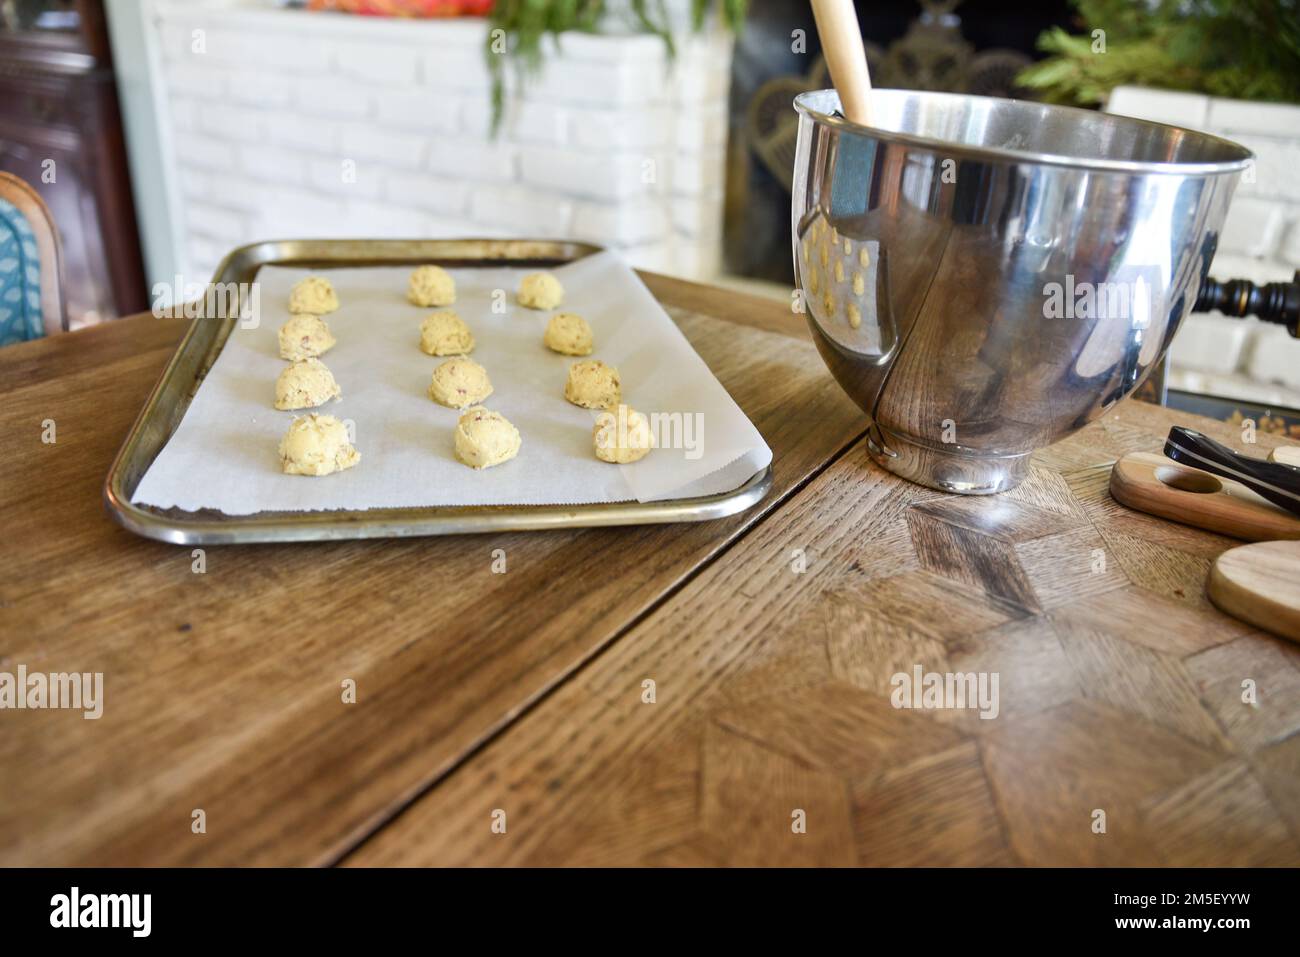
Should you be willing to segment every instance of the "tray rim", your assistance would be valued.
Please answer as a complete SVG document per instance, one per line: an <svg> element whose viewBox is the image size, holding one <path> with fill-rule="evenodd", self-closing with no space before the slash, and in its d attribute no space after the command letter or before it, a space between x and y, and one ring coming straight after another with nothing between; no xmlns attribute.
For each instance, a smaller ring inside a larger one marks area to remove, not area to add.
<svg viewBox="0 0 1300 957"><path fill-rule="evenodd" d="M106 511L120 526L143 537L182 545L330 541L705 521L721 518L749 509L767 495L773 480L771 463L733 490L708 496L643 503L639 501L564 505L448 506L294 512L265 512L244 516L182 517L130 502L137 483L179 426L199 384L221 351L236 319L193 318L119 448L103 484L102 497ZM238 270L293 263L313 263L334 268L347 265L412 264L453 260L455 251L488 253L464 259L475 262L571 262L602 251L602 246L570 240L513 240L468 238L427 240L265 240L236 247L219 263L211 283L238 281ZM170 411L175 420L162 437L149 437L165 402L185 401ZM339 255L357 247L377 253L369 258ZM196 374L182 381L184 365L195 364ZM511 250L532 255L507 255ZM216 328L206 339L200 334Z"/></svg>

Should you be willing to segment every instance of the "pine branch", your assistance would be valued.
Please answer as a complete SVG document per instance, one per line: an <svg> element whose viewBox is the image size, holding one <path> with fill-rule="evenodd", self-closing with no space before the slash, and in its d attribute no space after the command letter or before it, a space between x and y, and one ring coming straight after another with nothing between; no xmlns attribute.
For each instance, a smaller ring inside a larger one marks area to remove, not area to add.
<svg viewBox="0 0 1300 957"><path fill-rule="evenodd" d="M1056 27L1041 34L1037 45L1051 56L1027 68L1017 79L1049 101L1089 105L1101 104L1116 85L1133 84L1254 100L1300 101L1300 0L1162 0L1144 5L1127 0L1073 0L1085 28L1085 35L1072 35ZM1105 52L1093 52L1093 30L1105 31Z"/></svg>

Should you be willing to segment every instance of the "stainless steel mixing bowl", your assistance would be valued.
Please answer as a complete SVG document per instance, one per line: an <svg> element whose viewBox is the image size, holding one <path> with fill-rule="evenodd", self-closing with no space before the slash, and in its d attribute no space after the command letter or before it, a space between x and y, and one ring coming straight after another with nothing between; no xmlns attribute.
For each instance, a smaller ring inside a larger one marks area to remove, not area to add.
<svg viewBox="0 0 1300 957"><path fill-rule="evenodd" d="M886 469L922 484L953 492L990 493L1013 487L1027 474L1030 454L1085 426L1137 387L1162 357L1208 271L1236 180L1253 156L1245 147L1209 135L1123 117L1023 101L926 92L876 90L870 128L839 117L839 97L830 90L802 94L792 201L796 272L816 344L837 381L870 417L869 444L873 458Z"/></svg>

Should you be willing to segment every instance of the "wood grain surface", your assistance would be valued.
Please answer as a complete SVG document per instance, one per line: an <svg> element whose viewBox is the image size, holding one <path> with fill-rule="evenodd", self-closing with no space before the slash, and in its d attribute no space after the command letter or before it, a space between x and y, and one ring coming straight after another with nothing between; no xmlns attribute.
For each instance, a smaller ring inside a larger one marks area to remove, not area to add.
<svg viewBox="0 0 1300 957"><path fill-rule="evenodd" d="M1204 580L1212 557L1236 542L1124 509L1107 495L1108 465L1126 451L1160 449L1169 424L1189 417L1131 402L1074 437L1037 455L1030 480L999 497L958 498L922 489L879 471L859 446L840 458L649 616L349 856L347 865L571 865L1296 865L1300 798L1293 783L1300 716L1300 650L1216 611L1205 598ZM1001 707L996 718L984 720L973 710L903 710L891 706L891 677L919 666L928 672L999 673ZM1196 427L1227 443L1240 433L1199 419ZM1255 687L1253 702L1242 698L1245 680Z"/></svg>
<svg viewBox="0 0 1300 957"><path fill-rule="evenodd" d="M1156 451L1174 420L1233 445L1230 429L1133 402L1038 456L1029 482L999 498L953 498L894 479L871 465L859 443L864 421L824 370L800 322L779 304L651 276L647 282L774 449L775 491L750 513L707 524L413 540L209 548L199 575L190 550L133 537L103 514L99 489L115 451L180 335L182 322L141 317L0 351L0 500L5 506L7 546L0 554L0 670L103 671L103 718L52 710L0 711L0 864L713 864L990 864L1141 863L1296 864L1300 807L1300 650L1218 613L1204 595L1206 571L1231 540L1123 509L1106 492L1108 465L1127 451ZM893 708L890 677L916 668L1000 675L999 714ZM505 549L507 573L492 573L493 549ZM356 681L356 704L341 700L344 680ZM40 441L47 419L57 423L57 442ZM1254 705L1242 702L1244 680L1258 688ZM194 811L205 812L206 833L192 833Z"/></svg>
<svg viewBox="0 0 1300 957"><path fill-rule="evenodd" d="M55 711L7 712L0 742L0 863L325 863L335 858L611 640L862 433L861 416L825 375L800 323L790 312L763 300L716 294L713 301L748 324L671 307L685 332L777 453L774 490L757 508L724 521L690 525L414 540L208 548L205 574L193 574L191 551L138 538L116 527L101 510L100 488L110 460L183 329L179 321L138 318L0 353L3 427L10 453L0 465L0 490L14 547L0 555L0 661L48 670L104 671L106 705L98 722ZM671 306L673 289L699 296L690 286L663 279L652 286ZM191 813L202 808L209 822L207 835L190 834ZM342 704L341 681L356 681L358 704ZM39 441L45 419L57 422L57 443ZM507 574L491 572L495 549L506 552Z"/></svg>

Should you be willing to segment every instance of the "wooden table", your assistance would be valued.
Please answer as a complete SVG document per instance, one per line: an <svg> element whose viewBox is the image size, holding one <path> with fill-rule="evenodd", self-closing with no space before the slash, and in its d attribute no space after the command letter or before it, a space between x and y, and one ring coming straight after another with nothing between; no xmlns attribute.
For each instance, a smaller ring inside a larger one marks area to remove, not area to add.
<svg viewBox="0 0 1300 957"><path fill-rule="evenodd" d="M103 718L56 710L0 711L0 864L1300 864L1300 652L1213 610L1203 592L1209 562L1233 541L1124 510L1106 494L1108 464L1127 450L1158 450L1168 424L1193 418L1133 402L1037 456L1031 479L996 498L949 497L888 476L867 461L861 415L825 373L800 319L774 303L653 276L647 281L775 450L775 489L749 513L706 524L414 540L207 548L201 575L190 550L133 537L105 516L99 493L112 457L183 330L183 322L140 317L0 351L0 492L5 524L0 563L0 671L103 671ZM923 671L999 674L999 716L985 721L972 710L903 710L891 706L892 675ZM1201 420L1203 431L1236 445L1240 432ZM492 572L495 549L507 556L506 573ZM1246 680L1257 688L1256 704L1241 701ZM58 441L40 440L50 418Z"/></svg>

